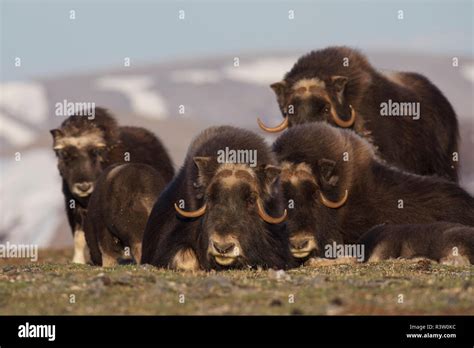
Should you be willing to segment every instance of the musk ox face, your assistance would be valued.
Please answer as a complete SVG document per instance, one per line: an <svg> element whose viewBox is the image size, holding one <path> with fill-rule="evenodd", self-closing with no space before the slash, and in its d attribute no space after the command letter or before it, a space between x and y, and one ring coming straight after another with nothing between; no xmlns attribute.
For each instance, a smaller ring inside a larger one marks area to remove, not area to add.
<svg viewBox="0 0 474 348"><path fill-rule="evenodd" d="M73 196L78 199L85 199L90 196L94 188L94 184L102 171L102 165L106 157L107 149L103 134L101 130L97 128L92 128L76 134L71 134L63 129L55 129L51 131L54 143L53 147L58 159L58 168L61 176L66 183Z"/></svg>
<svg viewBox="0 0 474 348"><path fill-rule="evenodd" d="M290 250L293 256L300 261L304 261L310 257L319 256L323 249L325 244L331 241L333 233L336 233L336 222L333 210L339 208L345 203L347 196L337 202L333 202L326 198L324 194L318 179L314 174L310 166L305 163L297 163L283 162L280 177L284 199L289 202L290 209L288 214L287 227L289 232Z"/></svg>
<svg viewBox="0 0 474 348"><path fill-rule="evenodd" d="M333 76L324 78L304 78L293 82L284 80L270 85L275 92L280 109L284 117L284 121L277 127L271 128L264 125L259 121L260 126L265 130L271 132L278 132L288 127L311 122L324 121L332 123L344 128L352 126L355 120L355 113L351 106L344 99L344 92L348 79L343 76Z"/></svg>
<svg viewBox="0 0 474 348"><path fill-rule="evenodd" d="M269 165L254 170L247 165L239 164L227 164L217 165L214 157L195 157L195 162L199 169L199 186L203 188L203 206L195 212L184 212L176 207L178 213L186 217L201 217L202 228L201 244L204 249L211 268L220 269L229 267L238 268L242 267L268 264L268 257L272 255L272 236L268 230L267 224L275 224L283 222L286 217L286 210L281 218L273 218L266 213L264 199L268 197L270 188L280 172L279 168Z"/></svg>

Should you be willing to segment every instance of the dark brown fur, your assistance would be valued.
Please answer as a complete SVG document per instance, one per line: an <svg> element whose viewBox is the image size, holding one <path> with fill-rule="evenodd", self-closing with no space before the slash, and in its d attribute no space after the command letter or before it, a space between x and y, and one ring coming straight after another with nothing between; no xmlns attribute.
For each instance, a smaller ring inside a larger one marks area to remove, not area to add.
<svg viewBox="0 0 474 348"><path fill-rule="evenodd" d="M458 123L454 109L441 91L425 77L416 73L398 72L395 79L390 78L373 68L364 55L356 50L345 47L330 47L303 55L285 76L283 81L272 85L283 114L289 116L289 126L310 122L325 121L334 124L330 114L331 106L341 119L347 120L351 112L348 105L352 105L357 115L353 129L372 142L376 146L380 156L393 165L417 174L426 175L438 175L457 181L458 162L453 160L453 153L458 152ZM394 102L420 102L420 119L414 120L410 117L381 117L381 103L388 102L389 98ZM299 80L317 78L325 83L323 94L327 93L330 101L314 96L304 100L291 89ZM288 113L289 104L295 107L294 114ZM349 66L343 66L344 58L348 58Z"/></svg>
<svg viewBox="0 0 474 348"><path fill-rule="evenodd" d="M443 222L428 224L379 225L373 228L362 236L358 243L365 245L365 261L376 261L394 258L411 258L422 257L431 259L441 263L456 264L460 264L467 263L474 264L474 228L459 224Z"/></svg>
<svg viewBox="0 0 474 348"><path fill-rule="evenodd" d="M169 181L173 177L174 171L169 155L160 141L150 132L142 128L132 127L119 127L113 116L105 108L95 108L95 118L90 120L82 116L71 116L62 123L60 128L51 130L53 138L53 148L65 139L70 138L75 139L89 133L99 134L106 146L97 148L95 143L81 149L70 146L55 151L58 158L58 168L62 178L62 184L67 215L73 235L76 230L83 230L84 219L87 212L87 206L90 195L81 197L73 193L74 184L83 183L89 183L93 185L105 168L116 163L126 163L126 154L129 153L129 162L134 163L145 163L155 168L163 179Z"/></svg>
<svg viewBox="0 0 474 348"><path fill-rule="evenodd" d="M101 175L96 183L96 187L89 200L88 211L84 227L87 243L90 249L92 262L97 265L112 266L118 263L123 256L132 256L135 261L140 264L143 234L149 215L158 196L167 183L154 168L146 164L134 163L127 164L116 164L108 167ZM124 248L128 248L128 254L124 252Z"/></svg>
<svg viewBox="0 0 474 348"><path fill-rule="evenodd" d="M306 218L314 226L312 231L317 237L337 233L344 243L355 243L363 233L378 224L429 223L444 221L474 226L474 199L455 183L433 176L422 176L402 171L387 164L376 156L372 146L354 132L333 127L323 122L318 122L294 127L288 130L276 140L273 147L280 162L307 163L311 168L316 183L312 185L307 181L300 191L300 197L306 197L306 201L301 199L296 209L307 209ZM331 209L322 205L318 198L320 192L333 201L339 200L347 189L349 193L347 203L338 209ZM290 210L290 219L288 223L290 235L298 231L292 230L292 216ZM283 186L287 200L292 199L291 192ZM403 200L403 208L399 208L400 200ZM296 220L303 220L303 216Z"/></svg>
<svg viewBox="0 0 474 348"><path fill-rule="evenodd" d="M288 267L291 261L284 224L271 225L259 219L249 185L250 181L245 180L227 190L215 174L222 164L217 162L217 151L225 148L245 150L257 150L257 167L252 169L257 176L256 189L264 202L267 212L274 216L282 213L279 193L271 192L270 185L276 178L278 173L274 166L276 160L262 138L249 131L227 126L210 128L202 132L191 144L183 166L174 179L161 195L155 205L148 221L144 236L142 262L164 267L183 269L188 268L174 264L175 257L185 250L197 260L196 266L189 269L219 269L226 268L216 263L210 253L212 232L223 238L232 234L236 236L243 253L231 267L257 266L281 268ZM184 218L178 215L172 205L184 199L186 211L195 210L207 203L208 208L205 214L199 218ZM206 158L205 163L198 158Z"/></svg>

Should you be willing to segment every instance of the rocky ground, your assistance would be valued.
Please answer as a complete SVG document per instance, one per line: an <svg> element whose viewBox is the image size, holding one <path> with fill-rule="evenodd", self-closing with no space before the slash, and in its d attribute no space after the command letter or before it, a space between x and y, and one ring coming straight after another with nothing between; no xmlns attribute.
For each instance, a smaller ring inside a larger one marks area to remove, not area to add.
<svg viewBox="0 0 474 348"><path fill-rule="evenodd" d="M296 315L380 314L384 315L405 314L474 314L473 266L465 267L444 266L426 260L410 261L395 260L372 264L315 265L287 271L248 270L189 274L157 269L148 265L140 266L128 265L110 269L68 263L73 251L65 250L40 250L38 263L16 259L0 259L0 314L60 314L92 314L199 315L245 314Z"/></svg>

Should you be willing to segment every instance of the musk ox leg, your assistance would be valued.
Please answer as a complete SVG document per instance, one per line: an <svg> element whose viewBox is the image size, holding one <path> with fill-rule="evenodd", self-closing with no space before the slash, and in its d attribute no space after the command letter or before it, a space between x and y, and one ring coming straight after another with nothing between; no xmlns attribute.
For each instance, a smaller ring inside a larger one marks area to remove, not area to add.
<svg viewBox="0 0 474 348"><path fill-rule="evenodd" d="M112 250L106 246L105 245L105 249L103 246L99 241L99 248L101 252L102 260L102 267L114 267L118 265L121 254L116 252L117 251Z"/></svg>
<svg viewBox="0 0 474 348"><path fill-rule="evenodd" d="M90 260L90 253L86 240L84 231L79 229L74 231L74 254L72 262L74 263L81 264L85 264L89 262Z"/></svg>
<svg viewBox="0 0 474 348"><path fill-rule="evenodd" d="M200 269L199 263L196 255L194 251L190 248L185 248L187 249L182 249L177 252L170 264L170 268L177 270L188 271L196 271Z"/></svg>
<svg viewBox="0 0 474 348"><path fill-rule="evenodd" d="M450 250L446 255L439 260L440 265L441 264L453 266L468 266L471 264L468 256L464 255L462 254L464 253L459 252L459 254L453 254Z"/></svg>
<svg viewBox="0 0 474 348"><path fill-rule="evenodd" d="M367 262L378 262L392 258L396 258L401 255L396 254L392 245L388 242L382 241L374 247L374 248L370 254L367 259Z"/></svg>
<svg viewBox="0 0 474 348"><path fill-rule="evenodd" d="M114 267L118 265L121 258L123 254L123 248L118 239L113 236L107 228L100 229L98 242L102 257L102 267Z"/></svg>
<svg viewBox="0 0 474 348"><path fill-rule="evenodd" d="M102 249L102 267L107 267L105 268L114 267L118 265L118 258L114 255L109 254L105 252Z"/></svg>
<svg viewBox="0 0 474 348"><path fill-rule="evenodd" d="M140 265L141 263L142 247L142 243L140 242L135 242L137 243L133 243L131 249L132 247L132 254L135 261L137 265Z"/></svg>

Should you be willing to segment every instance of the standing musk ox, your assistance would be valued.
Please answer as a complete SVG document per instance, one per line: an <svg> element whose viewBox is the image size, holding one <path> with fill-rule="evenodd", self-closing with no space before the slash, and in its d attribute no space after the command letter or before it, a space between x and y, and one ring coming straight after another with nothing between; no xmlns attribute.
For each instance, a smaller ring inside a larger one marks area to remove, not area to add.
<svg viewBox="0 0 474 348"><path fill-rule="evenodd" d="M280 82L271 85L285 120L275 128L266 127L259 119L259 125L266 131L277 132L289 127L307 122L323 121L345 128L351 128L374 144L380 156L390 163L402 169L421 175L439 175L457 182L458 125L456 115L451 105L440 90L421 74L400 72L389 74L384 74L374 69L363 55L357 51L346 47L330 47L302 56ZM409 116L381 116L382 106L387 104L399 106L399 111L407 112L409 108L419 106L419 120Z"/></svg>
<svg viewBox="0 0 474 348"><path fill-rule="evenodd" d="M53 141L53 147L58 159L58 167L62 180L62 185L68 219L74 238L74 252L73 263L86 263L89 259L89 251L85 239L83 225L87 210L88 199L94 188L95 182L104 169L115 163L135 162L148 164L155 168L165 180L170 181L174 172L172 164L166 150L158 139L150 132L142 128L132 127L119 127L116 121L105 108L95 108L94 118L90 120L81 113L69 117L62 123L60 128L51 130Z"/></svg>
<svg viewBox="0 0 474 348"><path fill-rule="evenodd" d="M371 262L394 258L411 258L422 257L431 259L444 264L459 265L465 265L474 264L474 228L459 224L444 222L436 222L438 223L425 224L380 225L376 226L367 232L360 238L359 242L365 246L365 261Z"/></svg>
<svg viewBox="0 0 474 348"><path fill-rule="evenodd" d="M293 255L301 259L311 256L321 256L326 242L356 243L360 236L374 226L382 223L393 224L403 224L429 223L444 221L474 226L474 199L455 183L436 176L423 176L406 172L391 166L376 156L372 145L352 131L333 127L322 121L293 127L280 136L272 146L282 167L280 178L285 199L294 205L294 209L289 209L287 226L290 234L290 240Z"/></svg>
<svg viewBox="0 0 474 348"><path fill-rule="evenodd" d="M185 270L238 268L259 266L273 268L285 268L292 265L292 258L289 251L287 234L283 222L286 217L286 212L281 206L281 195L275 188L275 182L280 172L272 153L262 138L247 130L226 126L207 128L190 145L183 167L159 197L152 211L144 233L142 262L173 269ZM222 160L219 153L225 148L243 154L256 153L255 166L244 160Z"/></svg>
<svg viewBox="0 0 474 348"><path fill-rule="evenodd" d="M141 262L142 239L148 217L159 194L169 181L164 178L151 166L140 163L128 163L126 164L115 164L105 169L96 182L95 188L89 199L88 210L85 220L84 228L87 244L89 248L93 264L101 265L105 267L112 267L118 264L122 256L132 256L137 264ZM123 252L128 247L128 252Z"/></svg>

